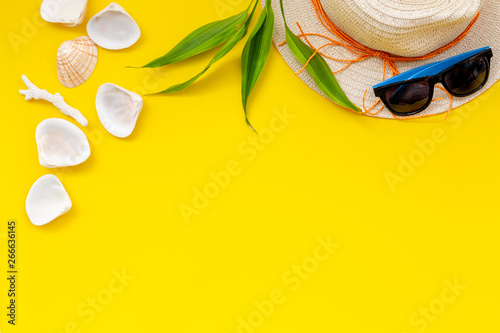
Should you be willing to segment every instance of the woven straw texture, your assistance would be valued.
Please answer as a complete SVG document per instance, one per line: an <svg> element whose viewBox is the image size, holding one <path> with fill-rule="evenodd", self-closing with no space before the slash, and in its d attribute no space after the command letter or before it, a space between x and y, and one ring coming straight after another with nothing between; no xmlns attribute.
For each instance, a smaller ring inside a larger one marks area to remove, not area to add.
<svg viewBox="0 0 500 333"><path fill-rule="evenodd" d="M448 58L469 51L488 46L493 49L490 78L485 87L476 94L462 98L454 98L453 109L472 100L492 86L500 77L500 20L500 1L496 0L328 0L322 0L322 5L330 20L351 37L371 48L405 56L419 56L435 50L449 43L462 33L479 11L481 13L477 22L467 36L459 44L431 59L406 63L396 62L397 67L401 73L416 67ZM345 70L335 75L341 87L352 102L362 109L364 92L368 89L365 104L368 108L378 101L373 92L372 86L381 82L383 78L383 60L373 57L354 64ZM321 23L310 0L283 0L287 24L296 35L301 34L296 22L301 25L305 33L316 33L336 39ZM448 111L450 102L448 95L436 87L433 98L444 98L432 103L421 115L432 115ZM285 40L285 31L278 0L273 0L273 7L276 17L274 40L277 45ZM325 47L322 52L339 59L355 59L355 55L341 46ZM298 72L302 67L286 45L276 47L294 72ZM325 97L308 73L304 71L298 76L310 87ZM346 63L325 59L333 71L337 71L344 67ZM324 38L316 37L308 37L312 44L317 47L325 44ZM374 117L395 118L385 109ZM386 78L390 77L389 69L386 73Z"/></svg>

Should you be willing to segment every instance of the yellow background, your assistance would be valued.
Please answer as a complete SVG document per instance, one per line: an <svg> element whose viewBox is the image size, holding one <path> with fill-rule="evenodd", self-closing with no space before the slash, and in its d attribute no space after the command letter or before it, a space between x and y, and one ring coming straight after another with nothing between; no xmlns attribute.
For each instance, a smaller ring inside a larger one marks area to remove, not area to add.
<svg viewBox="0 0 500 333"><path fill-rule="evenodd" d="M55 62L59 43L84 35L87 20L107 5L108 1L90 0L85 23L75 29L41 22L39 18L40 1L14 2L1 15L1 118L0 123L1 161L1 246L3 271L7 271L6 221L17 220L18 242L17 326L6 325L7 281L1 282L1 331L31 333L90 332L360 332L410 333L419 332L493 332L499 330L498 220L500 91L497 85L475 101L453 112L448 123L441 116L409 122L379 120L352 114L324 100L296 78L274 48L249 105L251 121L259 131L270 126L278 111L296 116L251 158L240 150L256 137L245 125L240 104L240 45L188 90L171 96L145 97L144 108L133 135L119 140L103 130L93 104L98 86L108 81L138 92L153 92L193 76L210 60L210 54L156 71L124 69L144 64L169 50L185 35L201 25L234 14L246 8L247 0L187 1L120 0L120 4L135 18L142 30L142 38L130 49L118 51L99 50L99 61L93 76L81 87L67 90L57 80ZM82 165L67 169L49 170L39 165L34 134L38 122L51 117L68 119L46 101L25 101L17 90L25 89L20 75L25 74L40 88L61 93L69 104L81 110L91 123L83 129L91 141L92 157ZM33 182L46 173L58 175L72 198L73 207L66 215L41 228L30 224L25 211L25 198ZM194 192L212 182L210 173L223 171L231 160L240 167L225 188L187 222L179 211L182 204L193 206ZM77 311L90 299L107 295L115 273L123 270L132 278L91 320ZM254 328L239 328L239 318L258 317L254 303L272 299L271 293L281 291L285 300ZM442 310L441 295L455 279L468 288ZM341 245L325 260L318 263L314 256L321 237ZM295 290L288 279L294 266L304 263L314 268ZM421 309L431 306L440 313L426 324L410 322ZM415 141L428 143L426 155ZM397 183L387 182L388 175L401 177Z"/></svg>

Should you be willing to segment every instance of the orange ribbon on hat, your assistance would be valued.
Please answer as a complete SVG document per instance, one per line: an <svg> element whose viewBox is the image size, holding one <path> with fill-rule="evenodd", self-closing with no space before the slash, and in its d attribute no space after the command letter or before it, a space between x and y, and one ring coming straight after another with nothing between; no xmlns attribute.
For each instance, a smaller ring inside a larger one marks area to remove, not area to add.
<svg viewBox="0 0 500 333"><path fill-rule="evenodd" d="M386 68L390 68L393 76L398 75L399 71L395 62L412 62L420 60L426 60L434 57L458 44L466 37L479 18L480 13L478 13L465 30L456 38L448 44L436 50L422 56L410 57L398 56L382 51L373 49L358 42L339 29L334 23L330 21L321 4L320 0L311 0L318 18L324 27L338 38L338 41L324 35L313 33L304 33L299 23L297 23L301 33L298 37L303 37L309 45L315 52L296 75L300 75L317 53L324 57L336 61L348 63L345 67L333 73L335 74L344 70L353 64L372 57L376 57L384 61L384 69L383 80L385 80ZM347 60L334 58L322 52L321 49L328 46L342 46L354 54L358 55L357 59ZM330 42L318 48L314 47L307 37L314 36L324 38ZM366 89L363 99L364 114L376 115L384 109L384 106L374 114L370 112L381 102L380 98L370 109L365 108ZM453 100L453 96L440 86L435 86L446 92L449 96L451 100L449 111L451 111ZM279 45L284 45L286 41ZM406 117L403 119L409 119L410 117ZM420 118L421 117L411 117L412 118Z"/></svg>

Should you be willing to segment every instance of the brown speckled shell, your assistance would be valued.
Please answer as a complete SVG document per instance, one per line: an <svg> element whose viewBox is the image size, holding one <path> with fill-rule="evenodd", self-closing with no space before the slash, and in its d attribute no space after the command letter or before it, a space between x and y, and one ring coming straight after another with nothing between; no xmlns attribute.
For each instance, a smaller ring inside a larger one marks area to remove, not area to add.
<svg viewBox="0 0 500 333"><path fill-rule="evenodd" d="M59 48L57 55L57 72L59 80L65 87L72 88L79 86L85 82L92 74L97 63L98 51L96 44L88 37L79 37L78 39L63 42Z"/></svg>

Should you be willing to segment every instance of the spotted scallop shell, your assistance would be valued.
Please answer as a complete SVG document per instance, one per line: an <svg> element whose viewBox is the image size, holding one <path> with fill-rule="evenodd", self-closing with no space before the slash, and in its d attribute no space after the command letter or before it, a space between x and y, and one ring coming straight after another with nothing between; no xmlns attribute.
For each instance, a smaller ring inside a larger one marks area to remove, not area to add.
<svg viewBox="0 0 500 333"><path fill-rule="evenodd" d="M79 37L77 39L63 42L59 48L57 55L57 72L59 80L65 87L72 88L82 85L92 74L97 63L98 55L97 45L88 37Z"/></svg>

